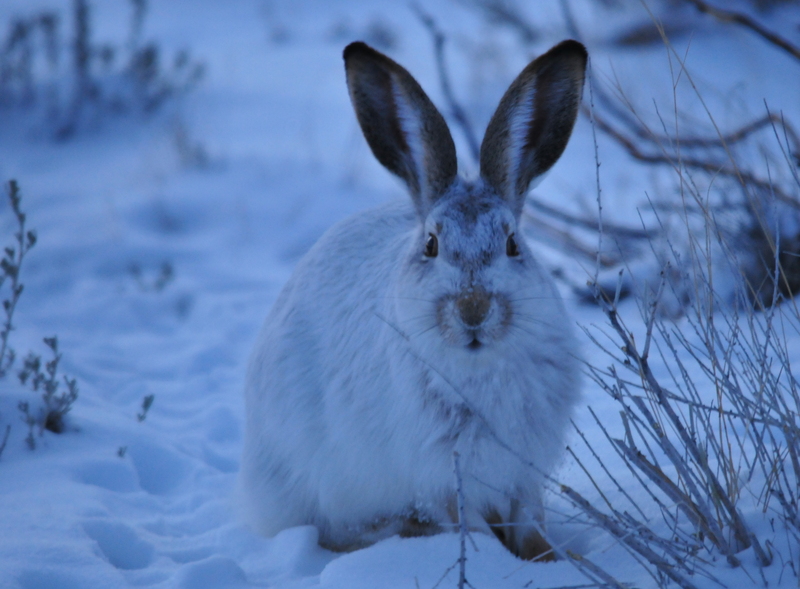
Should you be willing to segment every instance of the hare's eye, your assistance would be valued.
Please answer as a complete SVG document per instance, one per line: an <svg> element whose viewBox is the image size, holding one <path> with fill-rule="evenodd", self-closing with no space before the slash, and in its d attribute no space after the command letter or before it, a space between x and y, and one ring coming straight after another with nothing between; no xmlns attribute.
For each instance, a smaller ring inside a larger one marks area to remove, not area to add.
<svg viewBox="0 0 800 589"><path fill-rule="evenodd" d="M517 257L520 253L519 249L513 233L507 237L507 241L506 248L507 256L512 257Z"/></svg>
<svg viewBox="0 0 800 589"><path fill-rule="evenodd" d="M438 254L438 242L437 238L434 234L430 233L425 245L424 255L427 257L436 257Z"/></svg>

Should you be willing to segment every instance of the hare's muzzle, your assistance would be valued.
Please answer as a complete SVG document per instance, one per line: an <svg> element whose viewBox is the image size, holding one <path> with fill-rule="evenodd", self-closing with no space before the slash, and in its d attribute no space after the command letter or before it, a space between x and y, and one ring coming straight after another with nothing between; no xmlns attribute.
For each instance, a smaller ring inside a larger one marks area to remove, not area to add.
<svg viewBox="0 0 800 589"><path fill-rule="evenodd" d="M491 296L486 290L480 287L473 287L459 294L456 300L456 305L461 321L467 326L471 328L479 327L485 321L491 305Z"/></svg>

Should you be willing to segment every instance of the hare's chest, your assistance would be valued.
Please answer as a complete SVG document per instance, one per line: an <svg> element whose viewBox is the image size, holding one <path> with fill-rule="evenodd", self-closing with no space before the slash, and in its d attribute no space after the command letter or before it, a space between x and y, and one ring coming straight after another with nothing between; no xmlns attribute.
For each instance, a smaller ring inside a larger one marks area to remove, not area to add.
<svg viewBox="0 0 800 589"><path fill-rule="evenodd" d="M449 369L423 365L400 376L405 376L405 382L394 382L400 388L408 408L406 415L412 428L422 432L428 444L440 444L450 447L460 439L462 443L468 439L489 438L502 434L528 429L536 419L534 404L531 398L531 383L518 372L498 362L491 366L463 365Z"/></svg>

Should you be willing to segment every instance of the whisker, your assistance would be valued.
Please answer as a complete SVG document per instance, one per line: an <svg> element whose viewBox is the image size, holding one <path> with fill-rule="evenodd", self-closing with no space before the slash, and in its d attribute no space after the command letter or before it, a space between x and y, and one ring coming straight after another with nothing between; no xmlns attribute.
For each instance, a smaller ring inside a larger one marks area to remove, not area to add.
<svg viewBox="0 0 800 589"><path fill-rule="evenodd" d="M438 300L432 299L428 299L416 297L410 297L393 295L389 296L380 297L370 297L374 300L384 300L388 299L393 300L407 300L412 301L423 302L431 304L436 304Z"/></svg>
<svg viewBox="0 0 800 589"><path fill-rule="evenodd" d="M526 329L519 325L511 325L510 328L512 329L516 329L530 336L535 338L540 336L540 334L538 334Z"/></svg>
<svg viewBox="0 0 800 589"><path fill-rule="evenodd" d="M433 318L435 316L434 315L430 313L425 313L427 314L420 315L412 318L406 319L401 323L406 324L410 324L410 323L429 318Z"/></svg>
<svg viewBox="0 0 800 589"><path fill-rule="evenodd" d="M421 336L438 327L438 323L434 323L433 325L419 332L410 335L411 338L415 338Z"/></svg>
<svg viewBox="0 0 800 589"><path fill-rule="evenodd" d="M530 297L508 298L509 302L519 302L535 300L565 300L569 297L553 296L532 296Z"/></svg>
<svg viewBox="0 0 800 589"><path fill-rule="evenodd" d="M512 318L516 319L536 325L542 325L552 327L556 324L543 320L531 315L512 312Z"/></svg>

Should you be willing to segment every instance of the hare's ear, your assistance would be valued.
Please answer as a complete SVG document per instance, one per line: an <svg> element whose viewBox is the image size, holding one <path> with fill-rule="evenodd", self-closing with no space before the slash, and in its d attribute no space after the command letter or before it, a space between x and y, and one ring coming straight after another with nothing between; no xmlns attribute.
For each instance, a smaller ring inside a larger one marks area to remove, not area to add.
<svg viewBox="0 0 800 589"><path fill-rule="evenodd" d="M480 168L482 176L502 198L506 199L517 214L521 212L525 196L532 181L552 167L564 151L576 120L582 92L588 55L583 45L572 40L562 42L530 63L508 88L489 124L480 150Z"/></svg>
<svg viewBox="0 0 800 589"><path fill-rule="evenodd" d="M424 216L433 202L443 194L453 181L457 173L457 163L454 143L444 119L417 82L405 69L389 58L361 42L355 42L346 47L344 55L347 83L351 100L364 135L374 155L381 164L405 182L420 214Z"/></svg>

